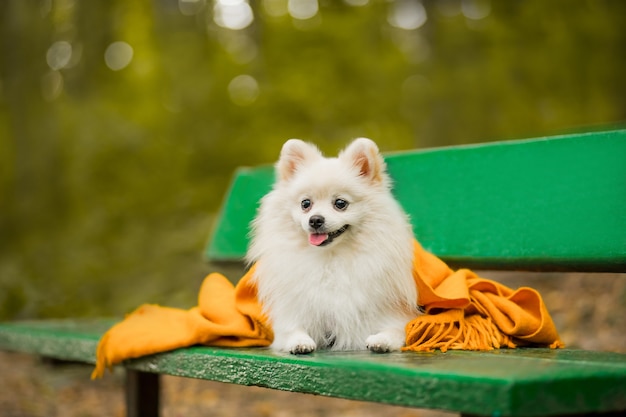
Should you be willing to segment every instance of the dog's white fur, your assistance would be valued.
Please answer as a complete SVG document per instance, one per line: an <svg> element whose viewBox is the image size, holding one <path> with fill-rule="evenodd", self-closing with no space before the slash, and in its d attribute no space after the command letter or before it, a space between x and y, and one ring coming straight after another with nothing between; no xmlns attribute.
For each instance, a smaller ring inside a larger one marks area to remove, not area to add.
<svg viewBox="0 0 626 417"><path fill-rule="evenodd" d="M274 331L273 349L297 354L311 352L319 348L338 350L354 350L369 349L376 352L398 351L405 343L405 324L417 315L417 296L412 274L413 235L407 216L392 195L384 161L375 143L365 137L354 140L337 158L324 158L315 146L293 138L284 144L276 167L277 179L272 191L263 198L256 218L252 224L252 239L247 258L250 263L256 263L256 280L259 296ZM350 227L327 244L318 245L323 236L316 239L310 237L312 232L334 233L345 225ZM315 231L309 224L312 216L323 216L324 223ZM347 202L347 208L340 202L334 205L338 198Z"/></svg>

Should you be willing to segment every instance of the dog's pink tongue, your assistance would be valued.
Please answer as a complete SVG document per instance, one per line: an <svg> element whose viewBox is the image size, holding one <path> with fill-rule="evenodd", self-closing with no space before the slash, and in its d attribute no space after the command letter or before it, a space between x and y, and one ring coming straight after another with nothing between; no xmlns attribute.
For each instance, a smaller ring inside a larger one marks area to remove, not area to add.
<svg viewBox="0 0 626 417"><path fill-rule="evenodd" d="M328 235L326 234L319 234L313 233L309 235L309 240L310 244L317 246L321 245L323 243L328 239Z"/></svg>

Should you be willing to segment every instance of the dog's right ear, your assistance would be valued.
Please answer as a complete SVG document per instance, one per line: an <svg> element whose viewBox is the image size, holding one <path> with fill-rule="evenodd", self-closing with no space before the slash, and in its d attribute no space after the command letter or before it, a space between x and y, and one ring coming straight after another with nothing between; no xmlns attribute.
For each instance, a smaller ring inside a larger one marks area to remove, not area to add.
<svg viewBox="0 0 626 417"><path fill-rule="evenodd" d="M292 177L299 167L308 161L310 161L321 158L322 154L317 147L298 139L290 139L283 145L279 160L276 166L278 176L281 181L287 181Z"/></svg>

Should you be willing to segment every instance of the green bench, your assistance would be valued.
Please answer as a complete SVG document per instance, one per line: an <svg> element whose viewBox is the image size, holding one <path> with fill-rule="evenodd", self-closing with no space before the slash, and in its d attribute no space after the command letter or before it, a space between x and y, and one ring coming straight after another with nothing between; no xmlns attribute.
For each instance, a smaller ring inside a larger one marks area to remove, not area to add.
<svg viewBox="0 0 626 417"><path fill-rule="evenodd" d="M387 154L388 171L395 180L395 194L410 214L416 235L423 245L453 266L480 269L619 272L626 271L626 130L614 131ZM517 348L480 352L457 351L426 353L317 352L303 357L274 353L265 348L217 348L196 346L125 362L129 416L159 415L159 374L173 375L413 407L440 409L471 415L498 416L537 416L590 414L623 415L626 411L626 354L568 349ZM94 364L97 341L112 321L79 319L12 322L0 324L0 348L64 360ZM240 262L246 249L248 225L255 212L259 198L268 191L273 180L273 167L243 168L236 173L205 254L214 262Z"/></svg>

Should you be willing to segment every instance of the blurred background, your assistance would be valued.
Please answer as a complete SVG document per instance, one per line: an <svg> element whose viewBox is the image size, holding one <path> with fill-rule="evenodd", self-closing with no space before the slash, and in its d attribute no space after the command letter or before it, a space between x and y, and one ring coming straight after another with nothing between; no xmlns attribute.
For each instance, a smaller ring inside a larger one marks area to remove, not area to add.
<svg viewBox="0 0 626 417"><path fill-rule="evenodd" d="M104 315L122 315L145 301L185 307L193 305L200 281L211 268L200 255L230 177L237 166L274 162L285 139L296 137L314 142L331 155L356 136L373 137L385 151L521 138L623 126L626 115L626 1L536 0L493 2L486 0L59 0L1 0L0 15L0 319Z"/></svg>
<svg viewBox="0 0 626 417"><path fill-rule="evenodd" d="M204 275L217 267L202 259L203 248L232 173L237 166L274 162L285 139L296 137L314 142L331 155L356 136L369 136L387 151L523 138L626 126L626 2L618 0L254 0L0 0L0 320L48 317L123 315L144 302L190 308ZM487 275L513 287L527 285L540 289L566 344L590 349L626 351L626 275L491 273ZM0 386L0 416L53 416L124 415L122 372L87 385L90 368L51 367L29 356L0 352ZM352 416L444 416L448 414L292 394L164 376L163 415Z"/></svg>

